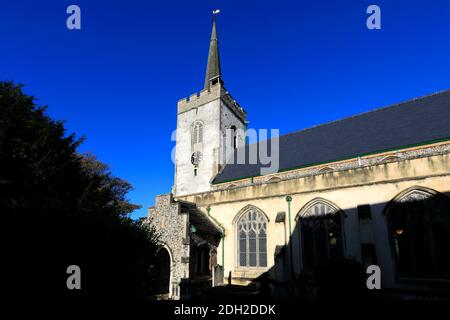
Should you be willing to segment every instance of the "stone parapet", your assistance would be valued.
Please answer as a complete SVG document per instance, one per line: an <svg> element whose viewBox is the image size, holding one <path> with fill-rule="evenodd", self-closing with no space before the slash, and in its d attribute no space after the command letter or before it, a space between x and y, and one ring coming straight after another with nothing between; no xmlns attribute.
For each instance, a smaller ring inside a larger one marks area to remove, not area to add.
<svg viewBox="0 0 450 320"><path fill-rule="evenodd" d="M193 94L186 98L179 100L177 105L178 113L179 114L199 107L217 99L221 99L227 106L231 108L234 113L245 122L246 114L242 107L232 97L222 84L218 83L209 88Z"/></svg>

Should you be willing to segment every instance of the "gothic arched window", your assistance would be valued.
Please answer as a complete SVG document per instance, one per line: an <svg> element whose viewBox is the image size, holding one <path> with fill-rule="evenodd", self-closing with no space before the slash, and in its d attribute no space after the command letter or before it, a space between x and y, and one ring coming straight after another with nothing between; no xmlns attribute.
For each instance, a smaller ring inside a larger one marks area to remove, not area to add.
<svg viewBox="0 0 450 320"><path fill-rule="evenodd" d="M399 276L433 278L450 278L450 259L448 248L450 241L450 199L442 194L422 188L415 188L399 194L386 208L386 214L388 221L391 241L396 261L397 272Z"/></svg>
<svg viewBox="0 0 450 320"><path fill-rule="evenodd" d="M267 267L267 220L265 216L255 208L250 208L242 214L237 223L238 251L238 261L239 267Z"/></svg>
<svg viewBox="0 0 450 320"><path fill-rule="evenodd" d="M316 199L305 206L299 213L299 220L303 261L303 267L308 270L327 263L334 259L343 255L342 215L337 207L325 200L321 199Z"/></svg>

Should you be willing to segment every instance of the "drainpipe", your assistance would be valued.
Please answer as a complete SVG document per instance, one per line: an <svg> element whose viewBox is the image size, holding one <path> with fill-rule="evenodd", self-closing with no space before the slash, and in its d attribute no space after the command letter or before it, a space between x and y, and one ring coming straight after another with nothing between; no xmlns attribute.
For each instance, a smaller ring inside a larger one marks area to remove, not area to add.
<svg viewBox="0 0 450 320"><path fill-rule="evenodd" d="M289 227L289 236L290 238L292 233L291 230L291 204L290 206L292 199L292 197L288 195L287 197L286 195L286 199L288 206L288 219L289 225L288 223Z"/></svg>
<svg viewBox="0 0 450 320"><path fill-rule="evenodd" d="M286 200L288 207L288 216L289 236L289 240L288 244L289 248L289 259L290 275L291 285L292 287L293 277L293 259L292 240L291 220L291 204L292 198L289 194L287 197L286 195Z"/></svg>
<svg viewBox="0 0 450 320"><path fill-rule="evenodd" d="M224 230L222 230L222 267L224 271L224 236L225 238Z"/></svg>

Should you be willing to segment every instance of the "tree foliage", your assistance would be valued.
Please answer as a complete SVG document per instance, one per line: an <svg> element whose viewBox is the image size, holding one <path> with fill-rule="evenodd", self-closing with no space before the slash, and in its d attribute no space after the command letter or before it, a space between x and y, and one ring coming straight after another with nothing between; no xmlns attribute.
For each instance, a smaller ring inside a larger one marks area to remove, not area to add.
<svg viewBox="0 0 450 320"><path fill-rule="evenodd" d="M0 230L1 290L7 291L8 296L18 298L62 298L91 300L145 300L152 294L153 276L150 271L157 248L157 240L153 229L129 218L128 214L138 207L127 200L126 196L131 187L129 183L112 175L107 166L90 154L81 155L76 152L83 139L77 139L75 134L66 134L63 122L53 120L47 115L45 107L37 106L34 97L24 94L21 86L10 82L0 82ZM66 286L68 265L78 265L81 269L82 290L68 290Z"/></svg>

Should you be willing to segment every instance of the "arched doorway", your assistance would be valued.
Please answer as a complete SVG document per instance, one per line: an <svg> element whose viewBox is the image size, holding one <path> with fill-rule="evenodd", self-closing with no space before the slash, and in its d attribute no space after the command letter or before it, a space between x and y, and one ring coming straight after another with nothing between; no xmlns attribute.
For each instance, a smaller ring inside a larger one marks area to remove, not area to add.
<svg viewBox="0 0 450 320"><path fill-rule="evenodd" d="M155 267L155 288L156 294L169 294L170 290L170 268L171 264L169 252L166 248L160 248L156 256Z"/></svg>

